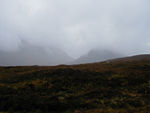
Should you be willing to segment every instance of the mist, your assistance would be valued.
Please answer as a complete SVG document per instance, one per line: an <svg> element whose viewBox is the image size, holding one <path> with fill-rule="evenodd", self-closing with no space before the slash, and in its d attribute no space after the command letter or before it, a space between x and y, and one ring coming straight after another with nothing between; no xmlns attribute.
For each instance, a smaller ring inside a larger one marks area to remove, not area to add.
<svg viewBox="0 0 150 113"><path fill-rule="evenodd" d="M0 0L0 47L1 55L4 54L13 52L20 51L25 52L21 48L23 44L22 40L26 41L29 44L35 47L40 47L46 50L48 48L52 51L58 49L72 59L76 59L86 54L90 51L96 48L97 49L113 51L125 55L146 54L150 53L150 6L149 8L150 2L149 0L84 0L49 0ZM64 56L59 54L54 55L56 59L61 56ZM61 61L53 64L59 64L63 62ZM39 57L39 60L44 58L43 57ZM31 52L27 52L27 57L29 53Z"/></svg>

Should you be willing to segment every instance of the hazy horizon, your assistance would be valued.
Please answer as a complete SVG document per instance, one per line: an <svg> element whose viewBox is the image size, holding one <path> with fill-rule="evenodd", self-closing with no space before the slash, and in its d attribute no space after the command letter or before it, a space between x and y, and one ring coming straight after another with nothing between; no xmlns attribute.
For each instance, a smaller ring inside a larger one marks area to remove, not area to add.
<svg viewBox="0 0 150 113"><path fill-rule="evenodd" d="M51 58L53 57L60 60L60 62L64 62L65 57L69 58L69 56L75 59L79 58L84 55L88 54L88 52L94 49L105 50L109 50L127 56L139 54L149 54L150 52L150 6L149 8L150 2L149 0L112 0L114 1L106 0L62 0L64 1L58 0L12 0L14 1L6 0L0 0L0 53L1 51L0 59L4 51L9 53L21 50L22 40L34 46L43 48L50 54ZM43 55L39 59L43 60ZM61 55L57 54L61 51ZM53 54L48 52L53 51ZM26 56L31 56L30 54ZM61 61L61 56L63 56ZM50 49L50 51L46 50ZM60 64L59 62L56 64Z"/></svg>

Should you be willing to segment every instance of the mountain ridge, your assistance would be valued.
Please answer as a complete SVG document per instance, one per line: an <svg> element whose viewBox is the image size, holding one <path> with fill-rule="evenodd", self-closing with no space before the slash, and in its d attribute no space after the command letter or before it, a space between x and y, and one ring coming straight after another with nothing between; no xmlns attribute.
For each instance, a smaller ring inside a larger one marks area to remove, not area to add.
<svg viewBox="0 0 150 113"><path fill-rule="evenodd" d="M18 50L14 51L8 51L10 52L0 50L0 65L13 66L17 66L34 65L54 65L63 64L73 60L74 59L69 56L63 51L59 49L55 48L48 48L46 49L40 46L34 45L23 41L21 45L20 45Z"/></svg>
<svg viewBox="0 0 150 113"><path fill-rule="evenodd" d="M86 54L80 57L72 62L70 63L73 64L84 64L89 63L100 62L105 61L111 59L123 57L123 55L119 53L111 51L112 50L106 50L95 49L91 50Z"/></svg>

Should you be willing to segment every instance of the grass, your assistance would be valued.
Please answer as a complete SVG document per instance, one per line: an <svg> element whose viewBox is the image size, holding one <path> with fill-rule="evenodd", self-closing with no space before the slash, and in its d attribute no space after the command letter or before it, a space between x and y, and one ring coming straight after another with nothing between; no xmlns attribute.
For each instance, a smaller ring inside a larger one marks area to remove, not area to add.
<svg viewBox="0 0 150 113"><path fill-rule="evenodd" d="M136 61L124 61L106 62L89 64L75 65L67 66L63 65L50 67L48 66L35 66L13 67L0 67L0 112L16 112L21 113L25 112L38 113L75 113L128 113L132 112L139 113L146 113L150 112L150 60L138 60Z"/></svg>

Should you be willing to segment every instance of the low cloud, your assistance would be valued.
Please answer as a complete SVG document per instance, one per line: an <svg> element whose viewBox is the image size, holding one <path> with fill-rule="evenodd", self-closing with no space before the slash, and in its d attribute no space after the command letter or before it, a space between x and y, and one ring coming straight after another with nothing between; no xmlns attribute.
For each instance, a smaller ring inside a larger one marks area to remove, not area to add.
<svg viewBox="0 0 150 113"><path fill-rule="evenodd" d="M94 48L102 48L114 50L128 55L132 54L149 53L150 51L150 37L149 39L150 33L150 7L149 9L150 1L148 0L91 0L42 0L12 0L14 1L6 0L0 0L0 49L10 51L18 49L20 43L22 39L27 41L32 44L39 45L45 47L55 47L59 48L63 50L73 57L78 57L84 54L90 50Z"/></svg>

